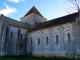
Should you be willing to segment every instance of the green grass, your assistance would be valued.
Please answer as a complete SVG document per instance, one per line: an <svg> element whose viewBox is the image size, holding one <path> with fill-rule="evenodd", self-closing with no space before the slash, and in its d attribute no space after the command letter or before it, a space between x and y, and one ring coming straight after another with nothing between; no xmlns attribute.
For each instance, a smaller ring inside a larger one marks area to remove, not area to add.
<svg viewBox="0 0 80 60"><path fill-rule="evenodd" d="M26 57L20 56L18 57L0 57L0 60L75 60L73 59L61 58L50 58L38 57Z"/></svg>

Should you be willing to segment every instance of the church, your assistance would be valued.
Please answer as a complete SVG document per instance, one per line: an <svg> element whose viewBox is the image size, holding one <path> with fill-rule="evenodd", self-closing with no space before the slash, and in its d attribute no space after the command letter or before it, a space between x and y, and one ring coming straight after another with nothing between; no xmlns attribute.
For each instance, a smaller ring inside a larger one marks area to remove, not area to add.
<svg viewBox="0 0 80 60"><path fill-rule="evenodd" d="M15 20L11 18L7 17L2 14L0 16L0 56L11 56L28 55L42 57L55 57L53 56L59 57L57 56L61 57L65 57L74 58L72 57L79 58L80 56L80 27L79 18L80 20L78 12L64 16L54 19L50 20L47 21L47 19L41 15L41 13L37 10L35 6L33 6L21 19L20 17L20 21Z"/></svg>

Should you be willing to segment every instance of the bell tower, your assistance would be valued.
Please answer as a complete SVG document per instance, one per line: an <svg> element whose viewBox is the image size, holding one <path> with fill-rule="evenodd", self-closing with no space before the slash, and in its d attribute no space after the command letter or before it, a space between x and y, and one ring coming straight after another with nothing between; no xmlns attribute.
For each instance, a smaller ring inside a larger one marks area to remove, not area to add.
<svg viewBox="0 0 80 60"><path fill-rule="evenodd" d="M39 24L40 23L45 22L47 19L43 17L39 11L34 7L36 6L34 6L21 18L21 22L26 23L27 23L33 27Z"/></svg>

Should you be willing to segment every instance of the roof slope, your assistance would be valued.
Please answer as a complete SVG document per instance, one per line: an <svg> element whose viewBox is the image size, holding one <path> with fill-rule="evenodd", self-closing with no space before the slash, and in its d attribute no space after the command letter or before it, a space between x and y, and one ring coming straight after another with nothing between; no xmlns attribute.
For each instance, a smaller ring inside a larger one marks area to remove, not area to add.
<svg viewBox="0 0 80 60"><path fill-rule="evenodd" d="M30 30L29 32L37 30L46 28L59 25L72 22L75 21L75 17L79 16L78 15L78 13L73 13L75 14L72 14L58 18L54 19L41 23Z"/></svg>
<svg viewBox="0 0 80 60"><path fill-rule="evenodd" d="M27 23L23 23L16 20L10 18L3 15L1 15L4 19L4 21L8 23L10 25L18 27L25 29L30 29L30 27Z"/></svg>
<svg viewBox="0 0 80 60"><path fill-rule="evenodd" d="M34 13L42 17L43 17L39 11L34 7L36 6L34 6L28 11L27 15L26 13L24 17L32 13Z"/></svg>

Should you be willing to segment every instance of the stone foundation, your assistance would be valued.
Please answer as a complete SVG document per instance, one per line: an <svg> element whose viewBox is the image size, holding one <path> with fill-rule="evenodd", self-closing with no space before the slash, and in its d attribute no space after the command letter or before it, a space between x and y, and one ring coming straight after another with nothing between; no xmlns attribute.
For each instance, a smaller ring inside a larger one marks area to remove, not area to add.
<svg viewBox="0 0 80 60"><path fill-rule="evenodd" d="M60 56L60 53L59 52L55 52L55 56L58 57Z"/></svg>
<svg viewBox="0 0 80 60"><path fill-rule="evenodd" d="M50 57L50 53L49 52L45 52L44 55L46 57Z"/></svg>
<svg viewBox="0 0 80 60"><path fill-rule="evenodd" d="M40 52L36 52L36 56L39 57L40 57Z"/></svg>

